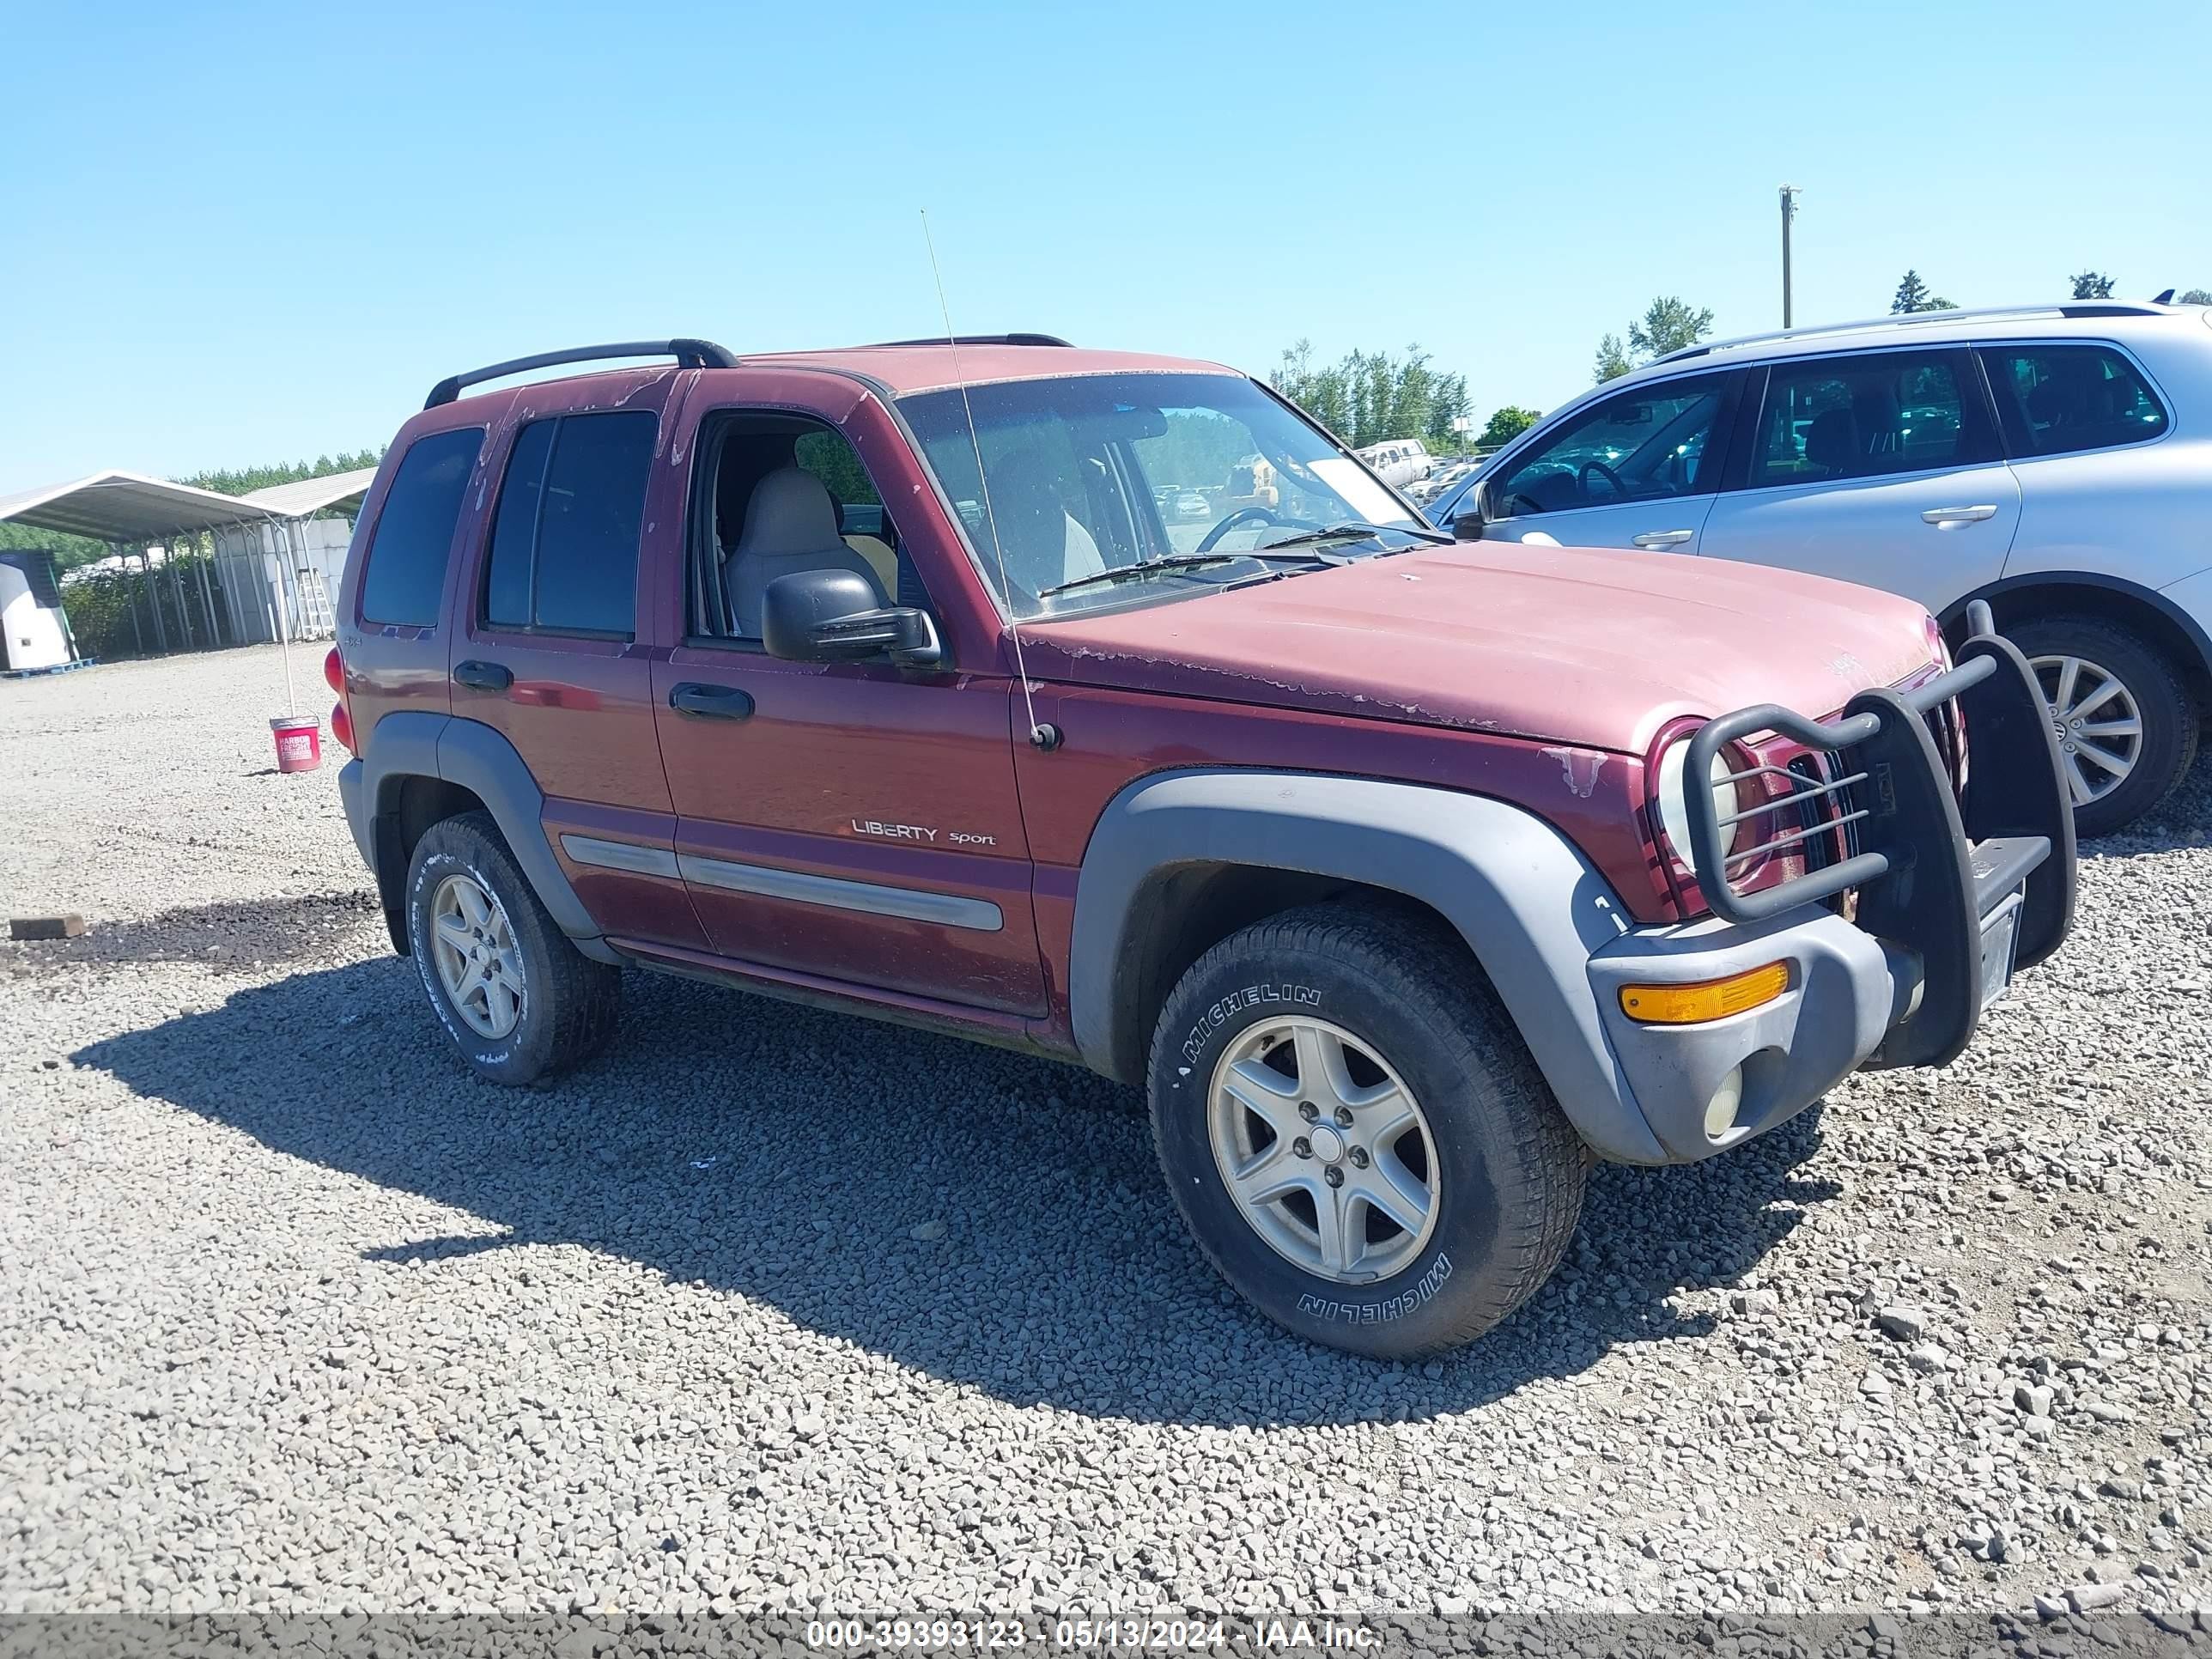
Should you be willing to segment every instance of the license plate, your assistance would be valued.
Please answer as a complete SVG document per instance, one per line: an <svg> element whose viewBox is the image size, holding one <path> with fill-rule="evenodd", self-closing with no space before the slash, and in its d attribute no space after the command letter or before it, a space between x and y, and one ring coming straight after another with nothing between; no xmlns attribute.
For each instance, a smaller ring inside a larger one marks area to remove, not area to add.
<svg viewBox="0 0 2212 1659"><path fill-rule="evenodd" d="M1981 920L1981 1001L1984 1011L2002 1001L2007 994L2014 963L2018 920L2023 903L2023 889L2015 889Z"/></svg>

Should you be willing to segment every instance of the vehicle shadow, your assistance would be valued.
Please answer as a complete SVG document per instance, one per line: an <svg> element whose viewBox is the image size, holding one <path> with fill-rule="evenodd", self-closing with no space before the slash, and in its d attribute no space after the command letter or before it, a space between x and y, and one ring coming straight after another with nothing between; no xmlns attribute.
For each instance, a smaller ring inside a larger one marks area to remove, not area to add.
<svg viewBox="0 0 2212 1659"><path fill-rule="evenodd" d="M88 1045L72 1060L284 1153L472 1213L500 1232L362 1243L365 1261L434 1261L532 1243L574 1244L633 1260L669 1278L771 1304L800 1325L1014 1401L1132 1419L1227 1425L1389 1421L1467 1410L1539 1377L1579 1374L1615 1346L1705 1334L1712 1320L1673 1310L1674 1291L1736 1284L1834 1187L1792 1173L1819 1142L1815 1112L1722 1160L1670 1171L1595 1171L1578 1237L1560 1273L1506 1326L1468 1350L1419 1365L1387 1364L1324 1352L1281 1333L1231 1297L1186 1236L1161 1182L1136 1093L1046 1060L653 975L629 975L623 1033L607 1053L571 1077L532 1091L502 1091L462 1074L423 1002L412 963L387 956L241 988L220 1006Z"/></svg>
<svg viewBox="0 0 2212 1659"><path fill-rule="evenodd" d="M0 953L0 977L36 977L64 964L76 968L189 962L216 975L257 975L273 964L287 964L345 948L359 935L363 920L380 915L372 891L336 890L280 900L222 901L170 909L149 918L110 920L94 917L85 933L66 939L40 941L33 951Z"/></svg>

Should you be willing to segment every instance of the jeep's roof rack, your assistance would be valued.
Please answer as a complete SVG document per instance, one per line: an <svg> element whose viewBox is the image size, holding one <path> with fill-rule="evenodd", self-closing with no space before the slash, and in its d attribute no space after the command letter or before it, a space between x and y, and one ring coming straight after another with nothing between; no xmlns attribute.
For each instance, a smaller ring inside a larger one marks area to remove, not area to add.
<svg viewBox="0 0 2212 1659"><path fill-rule="evenodd" d="M872 343L857 349L866 349L923 347L950 344L957 346L1007 345L1073 349L1073 343L1057 336L1037 332L1010 332L1000 334L947 336Z"/></svg>
<svg viewBox="0 0 2212 1659"><path fill-rule="evenodd" d="M1942 325L1964 321L2048 317L2075 319L2105 317L2144 317L2167 314L2158 302L2094 301L2052 303L1950 309L1895 314L1843 323L1815 325L1754 334L1686 347L1654 360L1654 363L1673 363L1727 350L1803 338Z"/></svg>
<svg viewBox="0 0 2212 1659"><path fill-rule="evenodd" d="M444 379L433 387L423 406L428 410L454 401L467 386L542 368L599 360L673 356L683 368L736 368L738 360L725 348L711 341L694 338L677 338L669 340L609 343L547 352L496 363Z"/></svg>

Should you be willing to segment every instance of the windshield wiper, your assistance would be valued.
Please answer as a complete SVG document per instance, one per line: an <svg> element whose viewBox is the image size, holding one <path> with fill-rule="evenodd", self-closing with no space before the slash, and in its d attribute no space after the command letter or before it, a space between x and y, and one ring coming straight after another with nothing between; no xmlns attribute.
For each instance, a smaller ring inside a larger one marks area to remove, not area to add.
<svg viewBox="0 0 2212 1659"><path fill-rule="evenodd" d="M1437 544L1449 544L1455 538L1438 532L1407 526L1378 526L1361 521L1346 521L1267 544L1260 552L1330 540L1350 539L1370 539L1385 533L1395 533Z"/></svg>
<svg viewBox="0 0 2212 1659"><path fill-rule="evenodd" d="M1037 596L1041 599L1088 586L1136 579L1159 571L1188 569L1244 561L1279 561L1308 568L1336 564L1340 562L1319 552L1294 551L1278 555L1274 547L1241 550L1170 555L1125 566L1113 567L1040 590Z"/></svg>

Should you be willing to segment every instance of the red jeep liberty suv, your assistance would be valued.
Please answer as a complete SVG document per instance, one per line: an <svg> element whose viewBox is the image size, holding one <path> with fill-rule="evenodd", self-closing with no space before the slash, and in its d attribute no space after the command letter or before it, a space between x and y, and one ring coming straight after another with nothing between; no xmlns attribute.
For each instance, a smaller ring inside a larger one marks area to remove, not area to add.
<svg viewBox="0 0 2212 1659"><path fill-rule="evenodd" d="M629 343L505 362L442 382L393 441L358 520L331 660L346 808L391 931L467 1065L516 1085L583 1061L611 1036L623 964L684 973L1057 1055L1147 1089L1159 1158L1182 1215L1227 1280L1271 1318L1319 1342L1394 1357L1461 1344L1505 1318L1553 1270L1576 1223L1590 1157L1652 1165L1705 1158L1775 1127L1859 1066L1944 1066L2015 971L2057 948L2073 914L2073 829L2044 702L2019 652L1980 622L1956 658L1917 605L1864 588L1745 565L1466 539L1438 533L1342 446L1262 384L1222 368L1012 335L738 358L705 340ZM678 361L462 395L470 386L556 364L656 356Z"/></svg>

